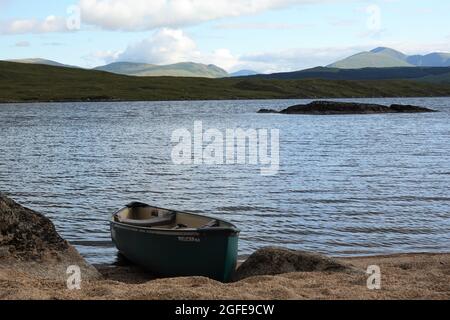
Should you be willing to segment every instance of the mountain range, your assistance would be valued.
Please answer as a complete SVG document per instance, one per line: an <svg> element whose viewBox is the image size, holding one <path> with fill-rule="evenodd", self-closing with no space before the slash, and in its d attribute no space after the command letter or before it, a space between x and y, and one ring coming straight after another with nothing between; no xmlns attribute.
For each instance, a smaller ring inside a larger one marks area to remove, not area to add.
<svg viewBox="0 0 450 320"><path fill-rule="evenodd" d="M219 78L229 77L229 75L225 70L211 64L210 65L188 62L179 63L167 65L157 65L140 63L122 62L116 62L107 65L95 68L96 70L125 75L138 76L167 76L190 77Z"/></svg>
<svg viewBox="0 0 450 320"><path fill-rule="evenodd" d="M117 74L133 76L150 76L154 77L161 76L188 77L221 78L255 75L257 72L250 70L241 70L230 74L223 69L212 64L207 65L198 63L189 62L185 62L167 65L159 65L142 63L126 62L116 62L97 67L92 70L103 71ZM78 67L67 65L51 60L36 58L32 58L26 59L7 60L11 62L30 64L36 64L53 66L78 68Z"/></svg>
<svg viewBox="0 0 450 320"><path fill-rule="evenodd" d="M378 68L344 69L324 67L318 67L299 71L252 76L256 78L276 80L296 80L313 79L336 80L411 80L433 82L450 82L450 67L392 67Z"/></svg>
<svg viewBox="0 0 450 320"><path fill-rule="evenodd" d="M379 47L367 52L361 52L327 66L331 68L349 69L372 68L408 67L450 67L450 53L444 53L436 52L425 55L407 55L399 51L385 47Z"/></svg>
<svg viewBox="0 0 450 320"><path fill-rule="evenodd" d="M385 47L379 47L369 51L359 53L331 64L326 67L319 67L298 71L267 74L260 74L251 70L241 70L233 73L229 73L223 69L212 64L207 65L199 63L185 62L167 65L160 65L130 62L116 62L94 68L93 70L131 76L148 77L166 76L181 77L221 78L234 77L256 77L268 79L283 79L288 80L309 79L346 80L378 80L401 79L412 79L433 82L450 82L450 53L432 53L425 55L407 55L399 51ZM41 59L10 60L15 62L63 67L79 68L49 60Z"/></svg>

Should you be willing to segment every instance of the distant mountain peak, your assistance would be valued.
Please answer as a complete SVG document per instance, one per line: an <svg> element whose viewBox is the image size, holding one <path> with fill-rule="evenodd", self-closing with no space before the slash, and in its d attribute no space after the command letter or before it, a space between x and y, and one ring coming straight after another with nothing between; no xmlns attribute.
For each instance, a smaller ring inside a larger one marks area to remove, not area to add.
<svg viewBox="0 0 450 320"><path fill-rule="evenodd" d="M189 62L182 62L166 65L157 65L144 63L126 62L117 62L95 68L97 70L126 75L135 76L165 76L188 77L225 78L229 76L227 72L221 68L213 64L208 65L199 63Z"/></svg>
<svg viewBox="0 0 450 320"><path fill-rule="evenodd" d="M415 67L419 66L424 67L446 67L450 66L450 53L432 53L425 55L419 55L409 56L397 50L386 47L378 47L368 52L361 52L344 59L336 62L328 66L329 67L344 69L355 69L372 67L376 68L399 67Z"/></svg>
<svg viewBox="0 0 450 320"><path fill-rule="evenodd" d="M62 67L78 68L79 67L64 64L51 60L39 58L27 58L25 59L19 59L7 60L10 62L20 63L29 64L37 64Z"/></svg>
<svg viewBox="0 0 450 320"><path fill-rule="evenodd" d="M369 52L375 53L386 52L395 52L403 54L403 53L397 50L387 47L378 47L373 49Z"/></svg>
<svg viewBox="0 0 450 320"><path fill-rule="evenodd" d="M387 55L391 57L405 61L407 57L405 54L397 50L391 48L385 47L378 47L370 51L371 52L377 54L382 54Z"/></svg>
<svg viewBox="0 0 450 320"><path fill-rule="evenodd" d="M414 66L405 61L400 57L395 54L391 54L391 52L381 51L376 52L361 52L327 66L332 68L349 69L374 68L380 68L403 67L411 67Z"/></svg>
<svg viewBox="0 0 450 320"><path fill-rule="evenodd" d="M253 70L244 69L234 72L230 73L230 76L233 77L250 76L256 75L260 73Z"/></svg>

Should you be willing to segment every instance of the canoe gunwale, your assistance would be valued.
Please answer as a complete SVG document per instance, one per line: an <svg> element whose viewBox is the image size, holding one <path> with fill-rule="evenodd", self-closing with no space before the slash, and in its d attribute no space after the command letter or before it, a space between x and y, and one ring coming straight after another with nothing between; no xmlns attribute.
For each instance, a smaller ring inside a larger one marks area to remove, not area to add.
<svg viewBox="0 0 450 320"><path fill-rule="evenodd" d="M240 234L240 230L236 228L223 228L217 227L219 228L196 229L192 228L177 230L149 227L140 227L114 221L111 221L112 226L132 230L139 232L158 234L164 234L174 236L194 235L211 234L225 234L231 236Z"/></svg>
<svg viewBox="0 0 450 320"><path fill-rule="evenodd" d="M121 222L115 220L115 217L122 211L130 208L130 204L118 210L112 215L111 220L111 226L117 226L123 228L140 232L170 235L174 236L195 235L202 235L213 234L222 235L235 236L239 235L241 231L235 226L231 223L227 221L213 217L210 218L226 224L230 225L230 227L220 227L198 228L172 229L163 228L159 227L146 227L133 225ZM203 215L197 214L175 210L167 209L154 206L147 205L143 203L135 203L141 206L146 206L157 209L166 210L176 213L185 214L198 217L206 217Z"/></svg>

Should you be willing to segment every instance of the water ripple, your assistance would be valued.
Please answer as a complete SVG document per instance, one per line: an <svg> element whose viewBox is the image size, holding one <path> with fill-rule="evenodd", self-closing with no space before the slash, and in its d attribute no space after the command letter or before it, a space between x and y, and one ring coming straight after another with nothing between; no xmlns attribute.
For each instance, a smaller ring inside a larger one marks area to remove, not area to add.
<svg viewBox="0 0 450 320"><path fill-rule="evenodd" d="M225 218L237 224L241 230L240 254L245 255L262 246L276 245L337 255L354 255L420 251L450 251L450 133L450 98L429 99L363 99L358 101L387 104L394 103L417 104L440 110L440 113L427 114L331 116L297 116L259 115L255 112L261 108L281 108L310 100L96 103L0 104L0 189L25 205L42 212L53 219L58 230L92 262L109 262L115 260L116 250L110 240L108 220L112 212L131 201L142 201L165 207ZM204 128L277 128L281 130L281 166L278 176L262 177L258 166L235 165L221 166L176 166L171 161L171 134L174 129L186 128L192 131L195 120L203 121Z"/></svg>

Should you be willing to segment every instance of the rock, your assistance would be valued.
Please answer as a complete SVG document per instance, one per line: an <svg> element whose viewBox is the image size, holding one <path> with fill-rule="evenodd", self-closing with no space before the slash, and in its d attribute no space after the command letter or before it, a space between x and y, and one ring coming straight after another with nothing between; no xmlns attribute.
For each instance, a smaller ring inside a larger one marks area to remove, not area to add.
<svg viewBox="0 0 450 320"><path fill-rule="evenodd" d="M361 272L353 267L340 262L334 259L318 254L309 252L292 250L283 248L273 247L267 247L259 250L254 253L238 268L233 277L233 281L239 281L248 277L266 275L273 275L296 272L311 272L315 271L326 272Z"/></svg>
<svg viewBox="0 0 450 320"><path fill-rule="evenodd" d="M394 104L389 107L389 106L374 104L356 103L325 101L315 101L305 105L296 105L280 111L281 114L296 114L319 115L328 115L351 114L367 114L390 113L408 113L431 112L436 112L435 110L411 105L402 105ZM276 111L267 109L263 109L258 112L261 113L276 113Z"/></svg>
<svg viewBox="0 0 450 320"><path fill-rule="evenodd" d="M53 279L63 279L67 278L67 266L76 265L80 267L82 275L82 279L95 279L100 278L100 274L82 258L75 248L73 247L58 234L52 222L47 218L41 214L21 206L12 200L5 196L0 194L0 268L7 268L11 270L29 273L42 278Z"/></svg>
<svg viewBox="0 0 450 320"><path fill-rule="evenodd" d="M6 257L8 257L10 254L9 247L0 247L0 259Z"/></svg>
<svg viewBox="0 0 450 320"><path fill-rule="evenodd" d="M271 109L262 109L257 112L259 113L279 113L278 111Z"/></svg>
<svg viewBox="0 0 450 320"><path fill-rule="evenodd" d="M51 221L40 214L19 205L10 199L0 195L0 246L7 246L12 247L14 256L19 259L26 259L32 257L36 251L40 258L46 251L62 251L68 249L68 243L62 239L56 231L54 226Z"/></svg>
<svg viewBox="0 0 450 320"><path fill-rule="evenodd" d="M430 112L438 112L435 110L433 110L421 107L410 105L406 105L392 104L390 108L393 110L394 110L399 113L411 113Z"/></svg>

